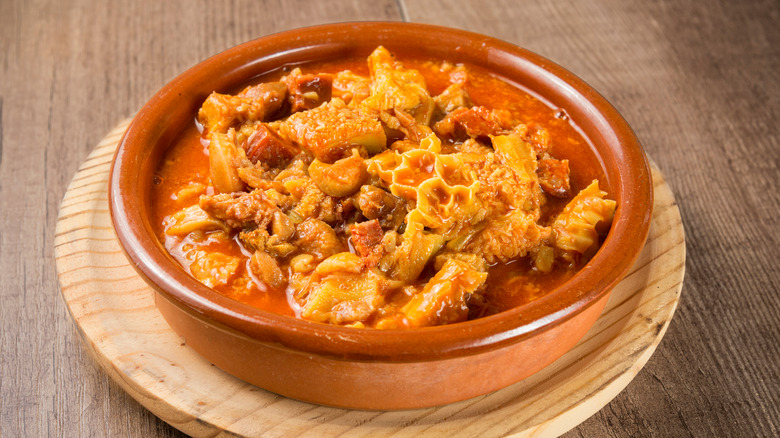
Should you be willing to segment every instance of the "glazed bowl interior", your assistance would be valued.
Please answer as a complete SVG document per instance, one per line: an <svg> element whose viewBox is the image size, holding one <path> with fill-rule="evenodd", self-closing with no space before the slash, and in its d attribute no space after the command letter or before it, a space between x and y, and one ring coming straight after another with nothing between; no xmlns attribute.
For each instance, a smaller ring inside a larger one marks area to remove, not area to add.
<svg viewBox="0 0 780 438"><path fill-rule="evenodd" d="M246 43L204 61L170 82L140 110L121 141L111 169L109 194L112 219L121 245L138 272L167 300L223 329L233 330L258 341L276 343L295 350L354 359L404 362L472 354L518 341L567 320L609 292L632 266L648 234L652 202L652 183L648 164L638 140L622 117L597 92L569 72L542 57L508 43L477 34L441 27L403 23L346 23L287 31ZM595 257L570 280L537 301L489 317L445 326L387 331L331 326L267 312L227 298L195 280L175 262L155 235L150 219L152 177L164 154L185 127L191 125L201 104L212 91L228 92L258 76L285 66L355 56L366 56L380 44L402 56L418 56L476 64L546 101L551 107L564 109L589 143L602 167L608 192L618 205L610 232Z"/></svg>

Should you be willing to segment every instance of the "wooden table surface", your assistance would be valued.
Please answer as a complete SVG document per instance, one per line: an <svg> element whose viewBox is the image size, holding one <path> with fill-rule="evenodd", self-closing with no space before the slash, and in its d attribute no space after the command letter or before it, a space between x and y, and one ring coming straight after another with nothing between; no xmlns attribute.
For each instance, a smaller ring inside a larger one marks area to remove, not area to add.
<svg viewBox="0 0 780 438"><path fill-rule="evenodd" d="M136 0L127 2L1 0L0 7L0 307L0 436L96 436L169 437L182 435L132 400L93 363L83 346L58 290L53 254L54 227L60 201L80 162L112 127L138 110L151 95L169 80L202 59L241 42L291 28L336 21L383 20L434 23L491 35L530 49L566 67L596 88L622 112L665 176L679 202L687 239L687 270L680 306L658 350L631 384L601 411L570 431L566 436L777 436L780 432L780 237L780 127L780 4L777 0L662 2L606 0L544 1L391 0L373 1L234 0L229 2Z"/></svg>

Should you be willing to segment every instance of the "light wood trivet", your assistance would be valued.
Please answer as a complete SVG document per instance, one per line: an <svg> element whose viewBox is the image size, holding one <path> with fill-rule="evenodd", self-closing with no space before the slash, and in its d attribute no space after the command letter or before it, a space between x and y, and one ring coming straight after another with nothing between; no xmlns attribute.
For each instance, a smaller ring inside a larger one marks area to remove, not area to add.
<svg viewBox="0 0 780 438"><path fill-rule="evenodd" d="M70 185L61 205L55 236L56 265L63 297L89 352L114 381L150 411L173 426L193 436L211 436L223 433L244 436L418 436L423 433L441 436L554 436L564 433L597 412L626 387L651 356L665 332L679 300L685 268L685 246L682 222L672 194L657 166L652 166L655 190L655 206L648 241L633 269L614 291L604 311L591 330L571 351L538 373L510 387L473 399L435 408L392 412L358 411L324 407L288 399L257 388L219 370L188 347L183 339L172 331L154 305L152 291L129 264L118 245L110 220L107 201L108 174L113 153L129 121L125 121L105 137L81 166Z"/></svg>

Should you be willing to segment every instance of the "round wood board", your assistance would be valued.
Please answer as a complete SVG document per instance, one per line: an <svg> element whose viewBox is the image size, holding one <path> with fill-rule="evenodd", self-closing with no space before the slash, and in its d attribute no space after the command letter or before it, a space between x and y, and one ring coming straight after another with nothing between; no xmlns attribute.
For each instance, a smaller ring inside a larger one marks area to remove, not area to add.
<svg viewBox="0 0 780 438"><path fill-rule="evenodd" d="M590 331L572 350L542 371L518 383L485 396L435 408L391 412L347 410L314 405L279 396L246 383L223 372L195 353L167 324L154 305L153 292L129 264L119 246L111 224L107 200L107 184L111 159L129 120L113 129L90 154L74 177L62 201L56 229L55 258L62 295L89 352L114 381L151 412L178 429L193 436L235 435L244 436L417 436L422 433L446 436L555 436L564 433L598 411L627 386L651 356L666 331L680 298L685 266L685 242L681 218L673 196L657 166L652 166L655 191L654 212L648 240L633 269L614 290L605 310Z"/></svg>

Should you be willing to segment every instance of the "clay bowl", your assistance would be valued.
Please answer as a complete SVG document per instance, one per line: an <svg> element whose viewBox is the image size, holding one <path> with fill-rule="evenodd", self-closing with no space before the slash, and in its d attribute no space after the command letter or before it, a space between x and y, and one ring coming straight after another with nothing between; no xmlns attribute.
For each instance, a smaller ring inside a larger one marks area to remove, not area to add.
<svg viewBox="0 0 780 438"><path fill-rule="evenodd" d="M584 82L551 61L503 41L464 31L427 25L400 23L344 23L292 30L251 41L209 58L172 80L139 111L120 143L110 173L110 208L117 237L132 264L156 292L156 305L174 330L186 339L187 344L221 369L269 391L300 400L346 408L389 410L427 407L467 399L506 387L545 367L573 347L597 319L612 289L631 267L646 239L651 215L652 183L648 164L639 143L629 126L610 104ZM172 259L155 236L150 221L150 190L153 172L177 134L193 121L196 111L210 92L231 90L258 75L284 65L356 55L366 56L379 44L400 55L419 55L478 64L534 93L554 107L564 108L591 144L603 165L610 194L619 203L611 231L597 255L571 280L537 301L493 316L447 326L406 330L385 331L329 326L262 311L223 296L193 279Z"/></svg>

